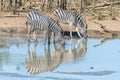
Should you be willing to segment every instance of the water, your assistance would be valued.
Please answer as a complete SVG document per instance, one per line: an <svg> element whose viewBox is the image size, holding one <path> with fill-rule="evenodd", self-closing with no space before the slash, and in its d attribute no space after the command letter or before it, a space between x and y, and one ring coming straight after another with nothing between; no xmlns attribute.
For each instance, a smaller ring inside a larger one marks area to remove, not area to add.
<svg viewBox="0 0 120 80"><path fill-rule="evenodd" d="M39 41L38 43L27 43L27 41L23 39L12 39L0 38L0 80L48 80L119 80L120 78L120 53L120 49L119 44L120 46L120 40L118 39L109 40L93 39L77 39L67 40L65 41L65 45L64 47L62 46L58 43L53 43L52 40L50 45L44 45L44 41L40 40Z"/></svg>

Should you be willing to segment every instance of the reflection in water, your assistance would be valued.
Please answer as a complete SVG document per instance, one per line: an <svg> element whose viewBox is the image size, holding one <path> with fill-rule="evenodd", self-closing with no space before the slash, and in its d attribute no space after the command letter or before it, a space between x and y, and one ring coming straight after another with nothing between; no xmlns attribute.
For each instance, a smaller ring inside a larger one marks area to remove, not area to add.
<svg viewBox="0 0 120 80"><path fill-rule="evenodd" d="M66 40L64 48L62 45L61 47L59 43L53 43L52 40L50 45L43 45L44 41L39 41L39 43L29 43L28 45L27 41L23 40L12 40L12 43L7 39L4 39L4 41L1 41L0 39L0 46L1 44L0 51L0 80L18 80L22 79L27 80L72 80L95 80L93 79L102 80L118 80L120 79L119 74L120 76L120 62L119 64L120 58L120 50L119 46L120 44L120 40L118 39L110 40L99 46L99 43L104 42L104 40L100 42L100 39L88 39L88 41L84 39L82 40L73 39L70 41L71 40ZM39 75L32 76L30 75L33 74L37 74ZM98 46L94 47L94 45L97 45L98 43ZM6 43L6 40L7 40L7 43L8 44L3 44ZM38 74L38 73L42 73L43 74ZM19 46L15 45L18 44ZM86 47L87 44L87 49Z"/></svg>
<svg viewBox="0 0 120 80"><path fill-rule="evenodd" d="M75 45L72 43L74 42L71 38L70 42L69 49L64 51L63 57L63 61L66 63L71 62L69 63L77 61L79 59L86 53L87 39L79 39ZM74 46L72 46L72 45L73 45ZM73 50L72 48L73 47Z"/></svg>
<svg viewBox="0 0 120 80"><path fill-rule="evenodd" d="M26 64L26 69L28 73L32 74L36 74L42 72L50 71L54 69L56 67L61 63L61 56L62 56L61 52L57 53L56 51L53 52L53 56L51 57L50 51L51 53L50 48L52 46L48 45L48 50L44 44L44 55L41 57L37 57L36 54L37 43L35 43L34 46L33 53L32 51L32 55L31 57L30 50L30 44L28 44L28 54Z"/></svg>
<svg viewBox="0 0 120 80"><path fill-rule="evenodd" d="M52 52L51 49L52 45L48 45L47 44L47 48L46 45L42 45L44 46L44 55L40 57L36 56L36 50L38 43L34 43L34 46L32 54L30 51L30 43L28 43L28 53L26 63L26 71L30 74L35 74L43 72L51 71L58 67L62 62L66 63L70 62L74 62L82 57L86 52L87 39L83 39L77 40L77 42L78 43L74 44L74 40L71 39L69 46L69 49L67 50L66 51L65 46L61 46L59 47L58 48L57 43L53 42L52 44L53 44L53 48ZM72 45L74 45L74 48L72 48Z"/></svg>
<svg viewBox="0 0 120 80"><path fill-rule="evenodd" d="M8 44L4 44L6 43L2 41L4 40L0 40L0 71L2 71L3 67L4 62L5 63L8 63L9 61L9 55L10 57L9 52L8 50L10 48L6 45Z"/></svg>
<svg viewBox="0 0 120 80"><path fill-rule="evenodd" d="M56 72L59 73L64 74L68 74L81 75L91 75L98 76L109 75L113 73L115 73L115 71L97 71L93 72Z"/></svg>
<svg viewBox="0 0 120 80"><path fill-rule="evenodd" d="M101 40L99 44L94 45L94 47L97 47L107 42L108 41L112 40L108 38L103 38L105 39Z"/></svg>

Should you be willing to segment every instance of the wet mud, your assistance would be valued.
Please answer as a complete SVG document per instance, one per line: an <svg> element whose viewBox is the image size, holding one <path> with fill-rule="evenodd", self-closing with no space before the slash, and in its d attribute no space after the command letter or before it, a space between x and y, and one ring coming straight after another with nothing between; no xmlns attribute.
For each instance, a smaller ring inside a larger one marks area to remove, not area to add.
<svg viewBox="0 0 120 80"><path fill-rule="evenodd" d="M98 30L88 30L87 33L88 31L87 35L88 33L88 38L94 38L98 39L103 38L110 38L110 39L114 38L118 38L119 40L120 36L120 31L112 31L112 30L109 32L102 31ZM27 37L27 29L23 28L24 29L18 28L13 28L15 27L11 28L12 27L8 28L0 28L0 37L8 37L12 36L17 37ZM64 33L65 37L70 38L70 32L69 31L65 31ZM76 34L78 33L74 31L72 33L73 37L78 38L76 37L80 37ZM42 34L42 32L40 32L36 35L41 36Z"/></svg>

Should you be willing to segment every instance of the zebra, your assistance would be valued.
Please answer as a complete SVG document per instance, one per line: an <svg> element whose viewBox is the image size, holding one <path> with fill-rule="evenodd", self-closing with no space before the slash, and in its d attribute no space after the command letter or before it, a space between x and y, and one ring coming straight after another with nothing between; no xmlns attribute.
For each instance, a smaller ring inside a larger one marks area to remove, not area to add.
<svg viewBox="0 0 120 80"><path fill-rule="evenodd" d="M68 10L64 10L60 8L58 8L54 10L53 13L54 16L56 20L64 24L69 24L70 29L70 33L71 39L73 37L72 34L72 27L74 26L75 27L79 37L87 37L87 25L85 21L82 16L80 16L77 12ZM78 28L77 26L80 25L81 29L81 33L79 33Z"/></svg>
<svg viewBox="0 0 120 80"><path fill-rule="evenodd" d="M28 35L28 41L30 41L30 36L31 32L34 32L34 38L36 41L36 34L38 30L41 31L45 32L44 33L44 38L46 43L47 36L48 38L48 43L51 43L49 42L50 40L51 32L53 32L56 40L60 41L61 44L64 44L64 34L63 30L60 26L59 23L50 17L46 16L43 14L37 11L30 11L29 13L28 11L26 25L27 25Z"/></svg>

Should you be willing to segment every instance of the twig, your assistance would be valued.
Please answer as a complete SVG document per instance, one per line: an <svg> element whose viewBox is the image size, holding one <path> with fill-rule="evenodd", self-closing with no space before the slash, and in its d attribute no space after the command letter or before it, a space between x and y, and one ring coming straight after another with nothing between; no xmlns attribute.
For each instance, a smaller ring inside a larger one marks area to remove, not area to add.
<svg viewBox="0 0 120 80"><path fill-rule="evenodd" d="M101 45L110 40L109 38L105 38L99 42L102 42L93 46L96 47L97 47Z"/></svg>
<svg viewBox="0 0 120 80"><path fill-rule="evenodd" d="M112 3L103 3L105 4L95 6L94 8L100 7L111 6L111 4ZM113 5L120 5L120 2L115 2L113 3L112 4ZM91 6L87 7L88 9L93 7Z"/></svg>
<svg viewBox="0 0 120 80"><path fill-rule="evenodd" d="M112 30L107 29L106 26L98 22L94 21L94 23L95 23L99 25L100 25L104 32L111 33L113 33Z"/></svg>

